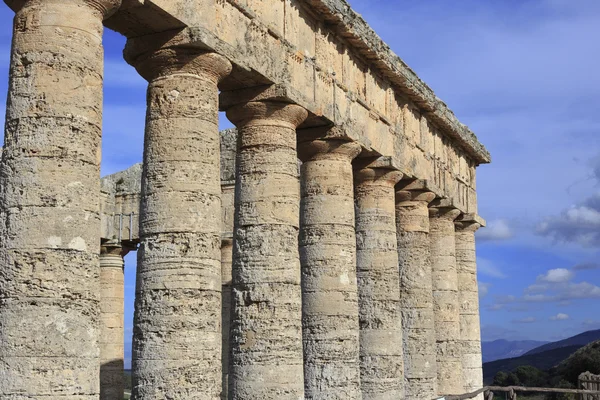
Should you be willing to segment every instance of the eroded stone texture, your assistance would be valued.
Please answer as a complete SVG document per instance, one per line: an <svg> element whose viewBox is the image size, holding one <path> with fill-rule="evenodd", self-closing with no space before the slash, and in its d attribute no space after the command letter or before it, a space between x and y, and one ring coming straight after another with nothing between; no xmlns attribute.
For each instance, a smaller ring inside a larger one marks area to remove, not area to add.
<svg viewBox="0 0 600 400"><path fill-rule="evenodd" d="M356 245L352 161L359 153L361 148L357 143L338 140L315 140L299 144L299 155L303 163L301 169L301 215L300 250L302 270L303 329L305 390L307 399L360 399L358 296L356 274Z"/></svg>
<svg viewBox="0 0 600 400"><path fill-rule="evenodd" d="M397 240L400 282L400 304L402 316L405 386L406 399L427 400L435 398L437 394L437 372L432 283L432 270L429 233L430 229L428 205L436 196L431 192L414 190L401 190L396 193L396 218Z"/></svg>
<svg viewBox="0 0 600 400"><path fill-rule="evenodd" d="M456 256L458 280L460 316L460 333L462 364L464 381L464 392L470 392L483 388L481 340L477 275L475 244L475 232L482 226L476 222L456 222ZM484 396L479 396L477 400L482 400Z"/></svg>
<svg viewBox="0 0 600 400"><path fill-rule="evenodd" d="M232 285L231 357L229 367L229 395L231 399L303 399L300 267L298 249L299 201L299 186L296 149L296 127L307 118L307 111L295 105L279 102L262 101L239 104L227 110L227 116L238 128L238 143Z"/></svg>
<svg viewBox="0 0 600 400"><path fill-rule="evenodd" d="M229 362L229 344L230 340L229 335L230 331L231 311L232 277L232 262L233 240L229 238L222 239L221 250L222 291L221 302L222 350L221 354L222 366L222 384L221 399L227 400L228 386Z"/></svg>
<svg viewBox="0 0 600 400"><path fill-rule="evenodd" d="M218 399L221 392L221 220L220 141L218 129L218 83L231 69L231 64L221 56L189 48L164 48L139 55L125 54L129 61L149 81L140 223L140 248L138 252L138 262L133 345L133 397L140 399Z"/></svg>
<svg viewBox="0 0 600 400"><path fill-rule="evenodd" d="M395 185L402 177L401 172L379 168L363 168L355 173L356 231L357 276L358 288L360 333L360 371L362 396L362 400L398 400L404 398L403 350L398 264L395 218Z"/></svg>
<svg viewBox="0 0 600 400"><path fill-rule="evenodd" d="M121 246L107 242L101 247L100 262L100 315L101 319L100 330L100 400L122 400L124 396L124 266Z"/></svg>
<svg viewBox="0 0 600 400"><path fill-rule="evenodd" d="M461 211L451 208L435 208L430 208L430 233L434 311L434 317L437 352L437 390L439 395L463 394L464 389L460 334L460 323L458 281L456 265L456 254L454 221Z"/></svg>
<svg viewBox="0 0 600 400"><path fill-rule="evenodd" d="M91 400L99 397L99 366L100 220L99 212L103 69L102 22L118 5L117 0L83 1L66 2L32 1L6 1L15 12L4 147L0 176L0 220L0 399L42 398Z"/></svg>

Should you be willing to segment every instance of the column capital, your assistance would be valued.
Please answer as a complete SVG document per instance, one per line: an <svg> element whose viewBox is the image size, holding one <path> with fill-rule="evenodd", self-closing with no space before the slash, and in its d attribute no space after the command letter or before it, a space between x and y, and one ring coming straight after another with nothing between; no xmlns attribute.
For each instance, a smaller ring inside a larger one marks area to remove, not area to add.
<svg viewBox="0 0 600 400"><path fill-rule="evenodd" d="M475 233L478 229L482 227L482 226L479 222L471 221L461 221L455 220L454 222L456 230L456 231L465 232L470 232Z"/></svg>
<svg viewBox="0 0 600 400"><path fill-rule="evenodd" d="M94 10L98 11L103 19L106 19L114 13L121 5L121 0L65 0L64 4L80 5L82 4ZM26 6L33 2L29 0L5 0L5 3L16 13ZM57 4L56 2L46 1L35 2L35 5L53 4L51 3Z"/></svg>
<svg viewBox="0 0 600 400"><path fill-rule="evenodd" d="M403 177L403 173L399 171L390 169L380 168L364 167L366 168L357 169L354 174L354 178L356 183L379 182L385 182L392 186L396 185Z"/></svg>
<svg viewBox="0 0 600 400"><path fill-rule="evenodd" d="M315 139L298 143L298 157L304 162L311 160L316 160L321 158L342 157L352 160L360 154L362 147L359 143L337 139Z"/></svg>
<svg viewBox="0 0 600 400"><path fill-rule="evenodd" d="M453 222L461 213L461 211L457 209L449 207L429 207L429 214L430 218L435 218L448 220Z"/></svg>
<svg viewBox="0 0 600 400"><path fill-rule="evenodd" d="M217 84L231 73L232 65L228 59L216 53L198 48L179 46L155 48L154 36L148 38L130 39L124 51L125 60L136 69L141 76L149 82L156 79L173 75L183 75L200 76Z"/></svg>
<svg viewBox="0 0 600 400"><path fill-rule="evenodd" d="M252 101L235 105L227 109L226 114L229 120L239 128L251 126L279 126L295 130L308 116L308 111L303 107L283 101L259 100L261 101Z"/></svg>
<svg viewBox="0 0 600 400"><path fill-rule="evenodd" d="M406 190L402 189L396 191L396 202L399 206L403 203L412 202L423 202L428 204L435 199L436 195L432 192L425 190Z"/></svg>

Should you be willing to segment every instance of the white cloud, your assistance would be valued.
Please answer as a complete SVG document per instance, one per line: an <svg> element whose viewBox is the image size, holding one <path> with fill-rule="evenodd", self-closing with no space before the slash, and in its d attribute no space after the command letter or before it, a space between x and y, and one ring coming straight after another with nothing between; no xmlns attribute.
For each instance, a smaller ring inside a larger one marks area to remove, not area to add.
<svg viewBox="0 0 600 400"><path fill-rule="evenodd" d="M579 204L572 206L557 216L548 218L539 224L537 230L538 234L552 238L557 242L568 243L574 243L584 247L600 247L600 193L596 193Z"/></svg>
<svg viewBox="0 0 600 400"><path fill-rule="evenodd" d="M557 315L550 317L550 320L555 321L562 321L570 319L569 315L562 313L558 313Z"/></svg>
<svg viewBox="0 0 600 400"><path fill-rule="evenodd" d="M566 282L570 281L574 276L574 272L570 270L562 268L554 269L550 270L545 274L537 277L538 282L555 283L559 283Z"/></svg>
<svg viewBox="0 0 600 400"><path fill-rule="evenodd" d="M511 322L515 323L524 324L533 323L537 321L536 318L532 317L525 317L527 318L516 319Z"/></svg>
<svg viewBox="0 0 600 400"><path fill-rule="evenodd" d="M481 229L477 232L477 239L483 241L496 241L507 240L513 237L513 233L507 221L502 219L497 219L499 220L490 221L486 227Z"/></svg>
<svg viewBox="0 0 600 400"><path fill-rule="evenodd" d="M502 279L507 277L491 260L485 258L477 257L477 264L478 272L483 275L494 278Z"/></svg>

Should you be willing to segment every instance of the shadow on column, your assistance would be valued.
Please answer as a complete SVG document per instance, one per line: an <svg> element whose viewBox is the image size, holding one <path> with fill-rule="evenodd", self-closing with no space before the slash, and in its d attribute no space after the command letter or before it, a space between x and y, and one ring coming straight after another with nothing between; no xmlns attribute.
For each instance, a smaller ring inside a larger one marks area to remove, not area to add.
<svg viewBox="0 0 600 400"><path fill-rule="evenodd" d="M122 358L101 364L100 369L100 400L123 400L124 396L124 361Z"/></svg>

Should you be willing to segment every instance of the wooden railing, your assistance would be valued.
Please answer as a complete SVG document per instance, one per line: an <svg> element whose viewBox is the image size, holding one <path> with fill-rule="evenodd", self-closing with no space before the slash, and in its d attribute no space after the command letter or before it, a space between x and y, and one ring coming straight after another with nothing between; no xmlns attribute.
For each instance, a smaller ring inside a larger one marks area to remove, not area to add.
<svg viewBox="0 0 600 400"><path fill-rule="evenodd" d="M600 399L600 390L573 389L551 388L524 387L518 386L502 387L496 386L488 386L471 393L460 395L451 395L439 397L433 400L463 400L472 399L483 393L485 400L494 400L494 393L507 393L507 400L517 400L517 393L534 393L577 394L582 396L578 399L587 400L593 400Z"/></svg>
<svg viewBox="0 0 600 400"><path fill-rule="evenodd" d="M600 391L600 375L595 375L589 372L586 372L579 375L578 380L579 382L578 387L581 389L591 391ZM600 400L600 395L589 394L585 394L580 396L579 400Z"/></svg>

